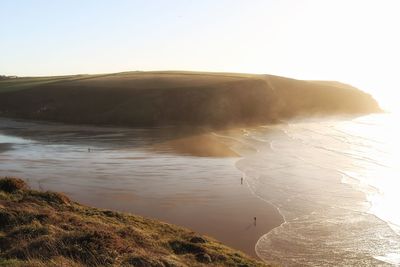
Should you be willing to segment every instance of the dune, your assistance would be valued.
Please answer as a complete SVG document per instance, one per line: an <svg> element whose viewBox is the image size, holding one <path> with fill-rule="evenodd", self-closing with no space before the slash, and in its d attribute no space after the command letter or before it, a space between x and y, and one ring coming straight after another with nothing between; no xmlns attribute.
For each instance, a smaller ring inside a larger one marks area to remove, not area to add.
<svg viewBox="0 0 400 267"><path fill-rule="evenodd" d="M268 123L300 116L343 114L363 114L381 111L378 104L371 96L351 86L335 82L325 81L304 81L270 75L236 74L230 73L170 72L129 72L100 75L82 75L51 77L33 77L17 78L0 81L0 116L81 124L113 125L147 127L172 125L183 126L205 126L213 128Z"/></svg>

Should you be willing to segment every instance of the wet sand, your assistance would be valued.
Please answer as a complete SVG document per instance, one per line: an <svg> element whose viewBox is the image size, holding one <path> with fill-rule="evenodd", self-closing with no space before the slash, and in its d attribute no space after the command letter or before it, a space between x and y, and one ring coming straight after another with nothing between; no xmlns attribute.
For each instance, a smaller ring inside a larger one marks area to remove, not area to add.
<svg viewBox="0 0 400 267"><path fill-rule="evenodd" d="M223 243L247 253L249 255L256 257L255 249L255 245L260 237L283 222L281 216L274 207L259 199L252 195L245 184L241 185L239 178L241 176L235 176L229 184L228 181L224 181L217 187L224 187L224 191L210 189L211 192L205 196L204 195L181 192L162 199L154 196L133 196L129 194L93 192L84 196L81 193L73 194L73 198L89 205L123 211L132 212L171 223L184 226L198 232L209 236L215 238ZM258 218L255 225L253 217ZM217 176L212 179L218 179Z"/></svg>
<svg viewBox="0 0 400 267"><path fill-rule="evenodd" d="M86 127L6 121L0 121L0 144L1 133L14 136L24 136L20 143L16 141L10 150L0 152L0 176L12 175L24 178L35 189L62 191L77 201L96 207L130 212L183 226L212 237L228 245L243 251L252 256L256 256L254 246L259 238L273 228L281 224L282 218L274 207L251 194L245 179L241 185L242 174L233 166L238 159L235 153L211 135L180 136L175 139L164 133L156 133L154 129L148 130ZM258 217L255 225L253 217Z"/></svg>
<svg viewBox="0 0 400 267"><path fill-rule="evenodd" d="M154 147L155 151L158 151L168 149L172 152L182 155L185 155L201 157L240 157L240 155L234 151L228 146L220 141L214 136L210 134L196 134L191 136L170 140L155 145Z"/></svg>

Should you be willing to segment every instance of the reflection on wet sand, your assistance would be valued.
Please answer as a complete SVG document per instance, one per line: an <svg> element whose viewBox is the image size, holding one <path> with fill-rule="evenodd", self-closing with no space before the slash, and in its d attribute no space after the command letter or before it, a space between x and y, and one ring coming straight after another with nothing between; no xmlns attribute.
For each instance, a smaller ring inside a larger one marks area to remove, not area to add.
<svg viewBox="0 0 400 267"><path fill-rule="evenodd" d="M75 126L62 125L45 123L17 122L10 120L0 120L0 143L8 138L14 138L12 150L0 152L0 175L18 176L28 179L29 184L35 189L62 191L77 201L93 206L131 212L188 227L198 232L209 235L225 243L255 256L254 247L259 237L281 223L282 219L276 209L251 194L246 185L246 180L241 185L241 174L234 166L238 156L226 146L210 135L205 135L197 131L191 135L189 131L170 129L139 129ZM253 225L253 219L257 215L257 225Z"/></svg>
<svg viewBox="0 0 400 267"><path fill-rule="evenodd" d="M201 157L239 157L239 154L235 152L230 148L226 145L222 143L214 136L210 134L202 134L200 135L195 135L187 137L179 138L171 140L161 143L155 145L154 149L159 151L162 150L169 150L174 153Z"/></svg>

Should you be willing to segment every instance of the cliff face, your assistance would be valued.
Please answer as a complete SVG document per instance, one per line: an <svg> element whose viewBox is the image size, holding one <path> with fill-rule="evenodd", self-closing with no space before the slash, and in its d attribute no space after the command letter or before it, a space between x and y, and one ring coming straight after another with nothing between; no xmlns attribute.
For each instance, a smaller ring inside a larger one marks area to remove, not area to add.
<svg viewBox="0 0 400 267"><path fill-rule="evenodd" d="M297 116L368 113L380 111L378 104L370 95L352 87L330 82L303 81L268 75L222 74L206 73L176 72L132 72L106 75L56 77L52 78L22 78L0 83L0 115L30 119L48 120L72 123L107 124L134 126L187 125L220 127L234 125L265 123Z"/></svg>
<svg viewBox="0 0 400 267"><path fill-rule="evenodd" d="M358 89L351 86L334 82L308 81L297 80L274 76L270 76L269 79L276 90L280 103L278 116L288 118L295 116L324 115L347 114L360 114L381 112L379 105L370 95L363 92Z"/></svg>

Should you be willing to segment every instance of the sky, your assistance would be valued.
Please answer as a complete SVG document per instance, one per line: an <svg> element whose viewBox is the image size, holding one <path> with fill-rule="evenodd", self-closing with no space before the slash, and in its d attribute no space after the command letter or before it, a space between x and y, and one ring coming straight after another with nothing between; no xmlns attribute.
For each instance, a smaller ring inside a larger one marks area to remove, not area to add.
<svg viewBox="0 0 400 267"><path fill-rule="evenodd" d="M396 108L400 73L400 1L396 0L200 0L196 1L178 0L14 0L0 0L0 75L36 76L93 73L105 73L136 70L184 70L259 73L273 74L301 79L336 80L354 85L374 95L384 107Z"/></svg>

